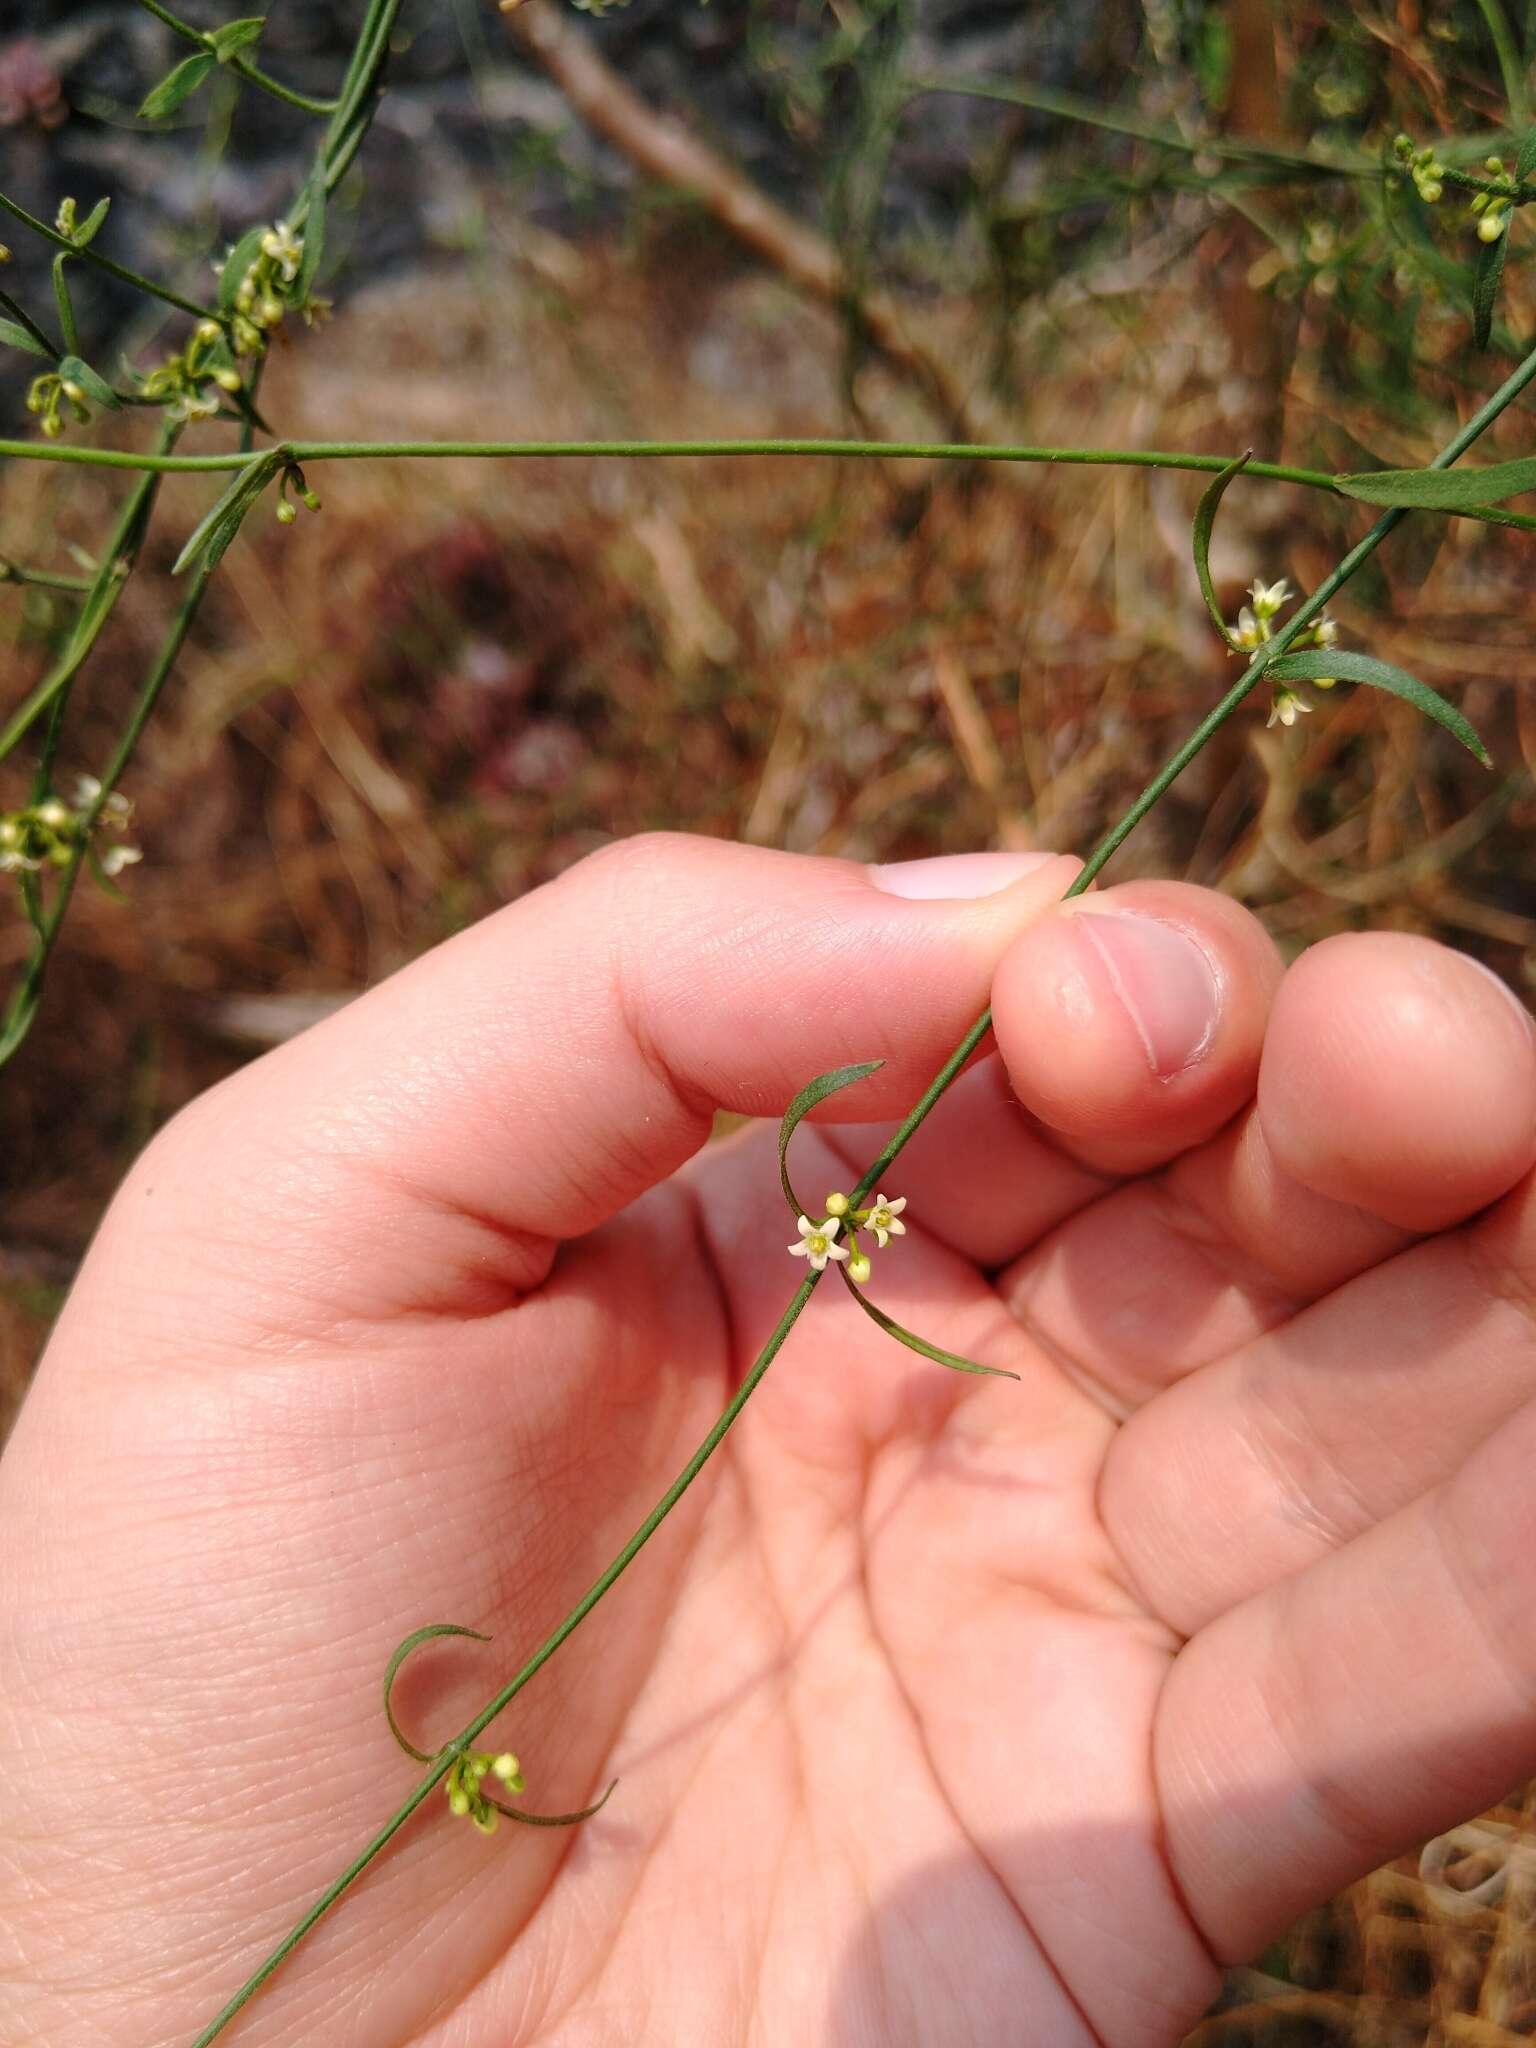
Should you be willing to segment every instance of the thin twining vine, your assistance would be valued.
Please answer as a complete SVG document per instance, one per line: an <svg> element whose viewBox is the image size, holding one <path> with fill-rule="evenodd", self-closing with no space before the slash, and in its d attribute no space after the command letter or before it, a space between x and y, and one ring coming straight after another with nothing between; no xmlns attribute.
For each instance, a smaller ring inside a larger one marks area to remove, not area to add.
<svg viewBox="0 0 1536 2048"><path fill-rule="evenodd" d="M607 1595L691 1487L750 1400L830 1266L842 1274L859 1302L886 1333L929 1359L962 1371L995 1373L999 1369L949 1353L906 1330L862 1295L874 1266L867 1253L837 1242L844 1231L887 1240L903 1234L905 1199L884 1194L889 1169L992 1029L990 1008L978 1017L853 1189L829 1194L818 1218L803 1204L788 1174L788 1151L796 1128L817 1105L873 1073L879 1061L845 1066L814 1078L793 1099L781 1123L779 1155L783 1193L797 1235L788 1251L806 1258L808 1269L742 1383L677 1477L623 1548L515 1674L462 1730L430 1758L401 1735L388 1698L399 1667L417 1645L437 1635L483 1636L459 1623L431 1623L407 1636L389 1662L384 1702L392 1731L408 1754L429 1764L425 1774L370 1841L313 1903L191 2045L207 2048L441 1784L450 1809L484 1827L493 1812L528 1819L515 1809L483 1804L485 1779L521 1780L521 1766L511 1752L478 1750L476 1739L508 1707ZM1298 680L1349 676L1407 698L1450 730L1485 763L1488 757L1462 716L1419 681L1385 664L1337 649L1327 628L1327 604L1412 509L1402 502L1390 505L1284 624L1275 623L1286 596L1282 586L1255 586L1251 657L1240 676L1089 856L1066 896L1087 891L1128 835L1255 688L1267 680L1288 692ZM1536 377L1535 349L1423 472L1405 472L1420 494L1449 488L1449 469ZM1206 556L1219 497L1244 464L1224 464L1197 515L1193 547L1202 585L1209 583ZM1234 630L1212 609L1225 640L1241 645L1250 628L1242 614Z"/></svg>
<svg viewBox="0 0 1536 2048"><path fill-rule="evenodd" d="M258 448L260 383L270 339L291 313L312 320L325 310L312 289L323 252L327 200L349 168L371 124L399 0L369 0L336 97L315 100L275 80L254 61L265 19L253 16L201 31L157 0L139 2L192 48L148 96L141 111L152 122L173 115L219 68L327 122L313 167L283 218L251 227L226 254L211 303L122 266L98 246L109 216L104 200L81 216L68 199L51 225L0 194L0 209L52 245L56 329L0 291L0 341L45 361L30 394L43 442L0 441L0 454L137 473L103 553L85 578L0 559L0 581L34 585L79 603L53 667L0 726L0 761L41 726L29 803L0 817L0 870L14 873L35 943L0 1025L0 1064L20 1045L38 1009L45 972L82 866L107 884L137 856L122 836L130 814L117 788L225 551L273 487L279 521L319 507L304 466L339 460L432 457L866 457L1159 468L1211 475L1193 527L1196 577L1227 651L1247 657L1243 672L1090 856L1068 895L1080 895L1175 779L1261 683L1272 689L1270 721L1289 724L1312 706L1304 686L1326 690L1342 679L1386 690L1414 704L1486 762L1486 752L1460 713L1415 678L1367 654L1340 648L1325 605L1411 509L1531 530L1536 519L1506 509L1505 500L1536 488L1536 458L1453 475L1450 468L1536 376L1534 351L1427 468L1338 475L1242 457L1158 451L827 439L541 442L285 442ZM832 1190L815 1213L801 1202L788 1173L789 1144L806 1114L874 1071L866 1062L815 1077L792 1101L780 1129L780 1178L805 1275L738 1391L650 1515L574 1607L471 1723L434 1753L411 1741L393 1711L394 1682L408 1656L435 1637L486 1638L461 1623L430 1623L409 1633L388 1663L383 1708L395 1740L426 1773L377 1834L333 1881L202 2032L193 2048L213 2041L440 1784L451 1813L488 1832L501 1821L563 1827L591 1818L614 1790L575 1812L548 1815L511 1805L499 1795L522 1790L522 1767L514 1754L475 1743L605 1597L698 1477L756 1389L830 1266L881 1330L930 1360L966 1373L998 1374L1000 1368L958 1356L903 1328L865 1294L880 1258L905 1234L904 1199L888 1192L891 1166L991 1029L984 1011L852 1191ZM228 481L180 551L184 598L107 762L62 797L54 782L72 691L142 551L164 475L221 474ZM1512 171L1490 157L1479 174L1458 167L1483 145L1424 150L1403 137L1379 164L1327 162L1254 145L1184 140L1059 98L1046 110L1196 156L1247 174L1408 179L1427 206L1452 185L1468 192L1479 251L1470 291L1476 340L1487 345L1513 217L1536 200L1536 137L1526 137ZM1211 533L1225 492L1239 475L1325 491L1387 509L1284 624L1289 587L1257 580L1235 623L1221 616L1208 568ZM119 389L82 358L70 278L75 265L98 269L193 320L193 333L173 355ZM126 406L156 407L162 426L149 452L66 445L70 428ZM179 453L181 435L213 420L237 426L238 448L214 455ZM909 97L921 91L990 90L937 80L911 83Z"/></svg>

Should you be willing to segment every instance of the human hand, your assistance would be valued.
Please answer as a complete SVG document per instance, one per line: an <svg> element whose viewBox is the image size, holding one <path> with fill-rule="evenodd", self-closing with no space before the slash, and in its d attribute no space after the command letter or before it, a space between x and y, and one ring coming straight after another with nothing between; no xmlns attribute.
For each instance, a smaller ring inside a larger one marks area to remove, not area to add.
<svg viewBox="0 0 1536 2048"><path fill-rule="evenodd" d="M871 1297L933 1341L1020 1373L1021 1383L957 1377L898 1348L824 1285L722 1452L624 1581L487 1735L523 1758L529 1807L575 1808L618 1774L615 1799L576 1832L507 1828L487 1842L433 1802L238 2021L230 2038L362 2048L528 2048L601 2041L1173 2045L1239 1961L1301 1909L1402 1847L1481 1808L1536 1765L1535 1051L1514 1001L1465 959L1408 936L1339 937L1284 976L1259 926L1225 898L1178 884L1134 883L1057 907L1074 864L998 856L888 870L658 838L618 846L474 929L192 1105L140 1159L101 1229L0 1468L0 2037L14 2046L183 2048L412 1782L378 1712L383 1663L418 1622L463 1621L496 1641L426 1648L400 1680L399 1712L427 1749L457 1731L597 1575L700 1440L800 1279L766 1129L700 1151L715 1107L772 1117L815 1071L881 1056L888 1065L829 1112L899 1115L993 992L999 1051L961 1079L891 1173L911 1230L876 1261ZM807 1198L854 1183L882 1133L822 1122L798 1137L791 1168Z"/></svg>

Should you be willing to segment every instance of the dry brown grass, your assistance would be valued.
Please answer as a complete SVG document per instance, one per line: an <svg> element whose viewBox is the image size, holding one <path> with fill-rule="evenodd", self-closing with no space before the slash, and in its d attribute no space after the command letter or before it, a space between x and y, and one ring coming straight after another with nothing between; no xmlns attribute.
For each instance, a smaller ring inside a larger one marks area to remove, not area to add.
<svg viewBox="0 0 1536 2048"><path fill-rule="evenodd" d="M1107 473L735 462L358 465L314 475L326 510L285 533L263 522L237 545L131 778L146 855L122 905L82 892L35 1036L0 1088L0 1401L15 1398L55 1301L125 1163L159 1121L251 1051L618 834L664 826L867 859L1035 840L1082 848L1110 823L1229 673L1192 594L1187 535L1194 479ZM1358 691L1288 735L1236 721L1120 856L1116 873L1181 873L1242 897L1288 950L1365 923L1435 933L1482 956L1529 994L1536 960L1536 716L1529 547L1521 538L1462 526L1405 533L1338 608L1348 642L1403 662L1462 701L1500 763L1489 778L1403 708ZM438 276L375 289L275 366L268 411L296 436L839 432L834 325L709 242L679 247L675 231L636 263L531 237L490 282ZM1410 1859L1311 1920L1293 1945L1294 1990L1242 1975L1198 2042L1494 2043L1535 2032L1529 1865L1494 1906L1458 1911L1454 1884L1421 1882ZM1022 436L1168 446L1239 446L1241 428L1221 418L1222 350L1203 336L1187 266L1112 311L1074 291L1040 314ZM1254 572L1315 581L1361 518L1316 496L1239 486L1229 497L1218 569L1231 600ZM130 590L89 678L79 766L104 752L171 596L168 537ZM46 555L52 534L88 541L111 493L72 474L29 472L6 479L0 546ZM1315 350L1303 349L1287 406L1297 456L1348 466L1356 421L1333 417ZM866 381L864 402L887 433L925 427L900 389ZM165 500L183 532L206 502L207 487L179 481ZM1427 452L1373 426L1383 461ZM0 928L0 968L23 956L16 920ZM1536 1840L1529 1803L1501 1816Z"/></svg>

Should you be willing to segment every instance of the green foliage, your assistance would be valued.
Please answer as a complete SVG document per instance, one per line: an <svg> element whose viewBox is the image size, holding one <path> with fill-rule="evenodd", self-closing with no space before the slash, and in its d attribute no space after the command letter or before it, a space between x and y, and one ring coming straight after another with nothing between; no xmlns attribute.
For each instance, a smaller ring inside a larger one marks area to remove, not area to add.
<svg viewBox="0 0 1536 2048"><path fill-rule="evenodd" d="M239 19L210 32L207 41L217 61L226 65L235 57L258 42L266 27L266 16Z"/></svg>
<svg viewBox="0 0 1536 2048"><path fill-rule="evenodd" d="M181 60L147 95L138 110L139 116L147 120L163 120L175 114L216 68L219 59L209 50Z"/></svg>
<svg viewBox="0 0 1536 2048"><path fill-rule="evenodd" d="M1252 453L1250 449L1220 471L1202 497L1197 508L1192 533L1193 554L1200 590L1212 621L1228 646L1235 649L1238 645L1227 624L1217 598L1209 565L1209 551L1216 515L1226 490L1251 459Z"/></svg>
<svg viewBox="0 0 1536 2048"><path fill-rule="evenodd" d="M994 1376L1018 1381L1020 1376L1016 1373L970 1360L935 1345L903 1327L871 1301L847 1276L843 1268L838 1268L847 1289L863 1311L885 1334L919 1355L953 1370L972 1375Z"/></svg>
<svg viewBox="0 0 1536 2048"><path fill-rule="evenodd" d="M1427 685L1401 669L1361 652L1333 649L1281 654L1267 664L1265 677L1276 682L1348 680L1372 686L1400 697L1453 735L1485 768L1493 764L1478 735L1461 713Z"/></svg>
<svg viewBox="0 0 1536 2048"><path fill-rule="evenodd" d="M779 1141L779 1159L782 1189L793 1215L810 1214L794 1192L788 1173L787 1158L789 1144L799 1124L810 1111L834 1094L872 1075L884 1064L882 1060L838 1067L817 1076L797 1093L788 1107L781 1122Z"/></svg>
<svg viewBox="0 0 1536 2048"><path fill-rule="evenodd" d="M58 362L58 373L65 382L77 384L90 400L108 410L121 410L122 402L116 393L97 372L77 356L67 354Z"/></svg>
<svg viewBox="0 0 1536 2048"><path fill-rule="evenodd" d="M1500 503L1511 497L1536 490L1536 458L1523 458L1482 468L1441 470L1427 468L1348 473L1335 478L1335 487L1344 494L1369 504L1448 512L1465 512Z"/></svg>
<svg viewBox="0 0 1536 2048"><path fill-rule="evenodd" d="M51 358L51 352L35 334L19 323L5 318L0 318L0 344L17 348L46 359Z"/></svg>

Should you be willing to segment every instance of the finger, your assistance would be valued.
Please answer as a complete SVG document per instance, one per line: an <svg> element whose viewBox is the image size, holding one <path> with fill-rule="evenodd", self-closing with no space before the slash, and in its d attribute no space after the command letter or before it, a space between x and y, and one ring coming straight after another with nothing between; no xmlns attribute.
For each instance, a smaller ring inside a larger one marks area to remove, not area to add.
<svg viewBox="0 0 1536 2048"><path fill-rule="evenodd" d="M1162 1175L1117 1190L1077 1216L1000 1278L1005 1297L1032 1329L1123 1412L1195 1369L1230 1353L1414 1241L1415 1232L1459 1222L1503 1195L1536 1162L1536 1038L1510 993L1471 960L1423 939L1385 934L1342 937L1314 947L1284 979L1269 1021L1255 1106L1208 1145L1182 1156ZM1161 1425L1172 1432L1193 1426L1183 1406Z"/></svg>
<svg viewBox="0 0 1536 2048"><path fill-rule="evenodd" d="M1186 1645L1166 1683L1155 1732L1154 1759L1171 1866L1188 1906L1219 1959L1251 1957L1296 1914L1412 1844L1485 1809L1536 1768L1536 1494L1528 1483L1536 1456L1536 1403L1511 1418L1448 1482L1310 1569L1229 1611Z"/></svg>
<svg viewBox="0 0 1536 2048"><path fill-rule="evenodd" d="M1231 1359L1186 1380L1130 1419L1112 1446L1099 1493L1105 1525L1139 1590L1163 1617L1186 1634L1246 1597L1308 1566L1439 1484L1536 1392L1536 1176L1528 1175L1503 1201L1467 1227L1427 1241L1361 1277Z"/></svg>
<svg viewBox="0 0 1536 2048"><path fill-rule="evenodd" d="M1049 855L982 856L911 874L659 834L613 848L456 939L206 1098L167 1132L114 1208L107 1238L124 1245L149 1226L199 1242L220 1235L220 1300L245 1289L253 1313L269 1324L306 1300L326 1317L495 1309L542 1280L557 1240L585 1233L673 1170L706 1140L715 1108L774 1115L816 1072L859 1059L889 1063L863 1090L865 1103L890 1113L910 1102L986 1003L993 970L1010 941L1062 894L1075 864ZM239 1217L239 1244L222 1239L217 1215ZM218 1213L210 1213L209 1181L218 1176Z"/></svg>
<svg viewBox="0 0 1536 2048"><path fill-rule="evenodd" d="M946 1241L988 1267L1008 1261L1103 1192L1109 1178L1159 1165L1218 1131L1253 1093L1270 1000L1282 972L1274 948L1255 919L1227 898L1183 884L1138 882L1066 903L1025 930L1004 956L993 989L994 1026L1002 1063L968 1077L902 1155L903 1185ZM875 1156L881 1133L844 1130L836 1141L852 1162Z"/></svg>

